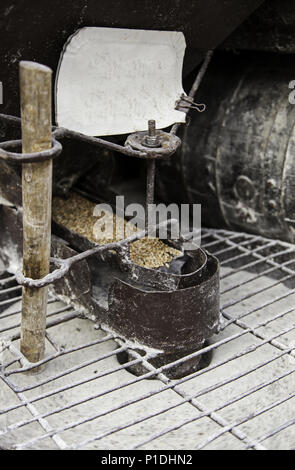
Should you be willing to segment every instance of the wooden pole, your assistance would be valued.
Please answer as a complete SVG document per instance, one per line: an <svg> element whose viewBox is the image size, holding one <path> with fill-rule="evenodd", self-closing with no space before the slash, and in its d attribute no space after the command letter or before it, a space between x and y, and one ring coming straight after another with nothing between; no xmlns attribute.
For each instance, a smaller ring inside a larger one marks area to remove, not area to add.
<svg viewBox="0 0 295 470"><path fill-rule="evenodd" d="M25 276L34 279L40 278L49 273L51 241L51 212L52 190L52 159L41 163L27 163L22 166L23 225L23 271ZM52 147L51 124L51 87L52 69L33 62L22 62L20 64L20 92L22 127L22 153L31 153L48 149ZM23 287L22 302L21 335L20 347L21 351L30 362L38 362L44 358L46 321L48 288L33 288Z"/></svg>

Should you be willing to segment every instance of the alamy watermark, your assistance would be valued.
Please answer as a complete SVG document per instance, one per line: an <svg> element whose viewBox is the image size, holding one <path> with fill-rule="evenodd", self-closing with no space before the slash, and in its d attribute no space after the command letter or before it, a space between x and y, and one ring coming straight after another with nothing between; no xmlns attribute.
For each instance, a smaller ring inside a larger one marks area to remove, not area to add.
<svg viewBox="0 0 295 470"><path fill-rule="evenodd" d="M178 205L174 203L168 205L162 204L149 204L147 210L143 205L136 203L129 204L125 207L124 196L117 196L116 201L115 214L111 205L103 203L95 206L93 214L97 219L93 226L93 232L94 238L98 240L104 238L111 239L116 238L117 240L126 238L134 233L135 230L143 230L146 228L148 237L173 240L182 239L184 250L193 250L199 248L201 241L201 204L184 204ZM170 219L174 219L174 223L170 225L162 226L156 231L155 226ZM126 218L129 223L125 223ZM115 215L115 224L113 215Z"/></svg>

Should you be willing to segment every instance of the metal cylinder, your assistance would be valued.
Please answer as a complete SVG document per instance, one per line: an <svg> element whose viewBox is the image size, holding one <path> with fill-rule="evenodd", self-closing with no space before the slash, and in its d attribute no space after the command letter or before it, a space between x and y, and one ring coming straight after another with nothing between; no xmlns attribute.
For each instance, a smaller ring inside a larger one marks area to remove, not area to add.
<svg viewBox="0 0 295 470"><path fill-rule="evenodd" d="M295 79L295 67L289 57L281 57L270 55L242 55L235 58L222 55L210 69L198 95L207 105L206 113L193 114L190 126L184 130L182 149L177 159L159 165L159 188L163 198L175 201L175 183L179 181L178 201L202 204L202 221L204 225L217 227L224 226L294 242L295 216L295 130L295 105L291 104L289 82ZM167 165L171 165L168 172Z"/></svg>

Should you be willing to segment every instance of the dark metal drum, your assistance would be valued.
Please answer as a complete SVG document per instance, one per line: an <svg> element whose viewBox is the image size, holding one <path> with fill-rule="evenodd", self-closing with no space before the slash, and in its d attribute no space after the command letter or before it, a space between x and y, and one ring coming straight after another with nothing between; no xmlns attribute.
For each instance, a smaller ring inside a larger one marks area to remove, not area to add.
<svg viewBox="0 0 295 470"><path fill-rule="evenodd" d="M177 158L161 165L158 179L160 193L164 199L202 203L202 222L208 226L227 226L246 231L295 242L295 130L295 105L290 103L292 90L288 86L295 77L295 69L292 57L272 55L252 55L242 54L235 59L222 55L214 60L196 97L207 105L206 113L192 115L192 121L185 131L182 148ZM178 194L174 189L178 181Z"/></svg>

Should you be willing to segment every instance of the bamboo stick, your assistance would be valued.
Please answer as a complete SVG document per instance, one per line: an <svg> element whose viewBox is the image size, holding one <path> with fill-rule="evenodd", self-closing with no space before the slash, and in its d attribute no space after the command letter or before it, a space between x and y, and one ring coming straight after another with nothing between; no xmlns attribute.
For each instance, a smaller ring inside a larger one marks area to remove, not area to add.
<svg viewBox="0 0 295 470"><path fill-rule="evenodd" d="M23 164L22 169L23 223L23 271L25 276L34 279L40 278L49 273L51 238L51 212L52 190L52 160L40 163L31 163ZM22 149L23 153L37 152L51 148L52 143L51 128L51 85L52 69L39 64L21 61L20 66L20 90L22 129ZM21 351L30 362L37 362L44 359L47 304L48 288L30 288L24 287L22 297L21 339L20 344Z"/></svg>

